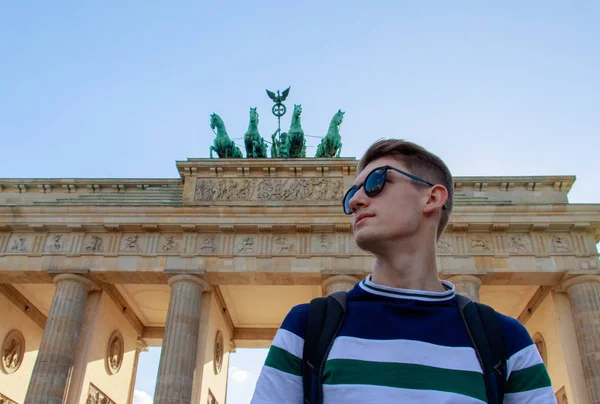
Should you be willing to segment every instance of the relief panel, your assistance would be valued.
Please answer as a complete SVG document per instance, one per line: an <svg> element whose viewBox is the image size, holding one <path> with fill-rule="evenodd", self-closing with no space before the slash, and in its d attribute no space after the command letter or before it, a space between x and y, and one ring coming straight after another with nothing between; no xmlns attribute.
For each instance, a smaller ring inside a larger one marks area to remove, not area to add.
<svg viewBox="0 0 600 404"><path fill-rule="evenodd" d="M183 235L174 233L175 234L161 234L159 238L158 247L158 254L179 254L181 251L183 243Z"/></svg>
<svg viewBox="0 0 600 404"><path fill-rule="evenodd" d="M10 237L6 253L27 253L32 251L32 241L33 237L30 235L18 234L14 234Z"/></svg>
<svg viewBox="0 0 600 404"><path fill-rule="evenodd" d="M558 233L554 234L547 234L550 244L550 253L573 253L573 245L571 239L570 234L566 233Z"/></svg>
<svg viewBox="0 0 600 404"><path fill-rule="evenodd" d="M107 251L107 241L106 243L107 236L102 233L92 233L86 235L83 243L81 252L84 253L91 254L102 253Z"/></svg>
<svg viewBox="0 0 600 404"><path fill-rule="evenodd" d="M334 243L334 234L313 234L312 237L311 244L313 253L328 254L332 254L335 252Z"/></svg>
<svg viewBox="0 0 600 404"><path fill-rule="evenodd" d="M120 251L123 253L144 253L147 241L147 236L134 233L124 233L121 238Z"/></svg>
<svg viewBox="0 0 600 404"><path fill-rule="evenodd" d="M64 234L56 233L48 234L44 248L44 252L51 253L65 253L69 251L71 246L72 240L70 236Z"/></svg>
<svg viewBox="0 0 600 404"><path fill-rule="evenodd" d="M197 179L194 197L194 201L277 201L308 200L337 201L342 198L342 189L343 183L342 179L328 178L268 178L264 179Z"/></svg>
<svg viewBox="0 0 600 404"><path fill-rule="evenodd" d="M473 234L468 236L468 240L469 252L476 254L488 254L493 253L493 243L490 235L486 234Z"/></svg>
<svg viewBox="0 0 600 404"><path fill-rule="evenodd" d="M221 249L222 241L222 236L217 234L198 234L196 244L196 248L195 252L200 255L209 254L218 254L222 252L222 247Z"/></svg>
<svg viewBox="0 0 600 404"><path fill-rule="evenodd" d="M507 246L509 254L532 254L533 252L531 236L527 234L523 233L510 233L506 235Z"/></svg>

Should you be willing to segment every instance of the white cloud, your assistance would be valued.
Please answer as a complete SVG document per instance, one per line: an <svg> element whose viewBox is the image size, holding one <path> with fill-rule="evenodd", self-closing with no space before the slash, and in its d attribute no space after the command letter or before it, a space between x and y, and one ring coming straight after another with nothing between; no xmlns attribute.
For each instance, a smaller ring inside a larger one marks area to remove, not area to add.
<svg viewBox="0 0 600 404"><path fill-rule="evenodd" d="M133 400L133 404L153 404L153 399L150 395L145 392L138 390L134 390Z"/></svg>
<svg viewBox="0 0 600 404"><path fill-rule="evenodd" d="M229 370L229 375L231 379L237 382L242 383L248 379L251 375L251 373L245 370L238 367L232 366L231 366Z"/></svg>

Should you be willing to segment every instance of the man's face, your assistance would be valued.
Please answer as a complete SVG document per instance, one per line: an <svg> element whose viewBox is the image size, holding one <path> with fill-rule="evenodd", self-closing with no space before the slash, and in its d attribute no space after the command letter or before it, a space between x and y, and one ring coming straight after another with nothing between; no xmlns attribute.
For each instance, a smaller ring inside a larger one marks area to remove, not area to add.
<svg viewBox="0 0 600 404"><path fill-rule="evenodd" d="M350 200L350 206L352 210L352 221L355 241L361 249L372 252L381 247L381 242L406 239L417 232L423 219L423 205L427 199L426 192L428 187L424 187L405 176L393 170L388 170L386 183L382 191L374 197L370 197L365 194L363 186ZM388 165L410 173L408 169L394 157L383 157L372 162L361 171L354 181L354 185L359 185L363 183L370 172L375 168Z"/></svg>

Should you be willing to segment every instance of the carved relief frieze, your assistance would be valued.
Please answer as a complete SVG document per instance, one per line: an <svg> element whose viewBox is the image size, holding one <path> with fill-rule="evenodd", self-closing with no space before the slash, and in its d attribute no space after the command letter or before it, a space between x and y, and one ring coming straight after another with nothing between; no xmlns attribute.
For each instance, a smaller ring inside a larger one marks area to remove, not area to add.
<svg viewBox="0 0 600 404"><path fill-rule="evenodd" d="M12 374L18 370L22 363L25 351L25 340L23 334L18 330L13 330L5 337L2 347L2 359L0 363L0 367L5 374Z"/></svg>
<svg viewBox="0 0 600 404"><path fill-rule="evenodd" d="M18 404L17 402L9 398L1 393L0 394L0 404Z"/></svg>
<svg viewBox="0 0 600 404"><path fill-rule="evenodd" d="M86 404L117 404L109 397L97 387L94 384L90 383L88 391L88 395L86 400Z"/></svg>
<svg viewBox="0 0 600 404"><path fill-rule="evenodd" d="M296 252L296 241L294 237L286 235L280 236L278 235L273 237L273 243L272 254L292 254Z"/></svg>
<svg viewBox="0 0 600 404"><path fill-rule="evenodd" d="M174 234L164 234L166 235L161 235L159 243L159 253L175 254L179 253L181 248L182 240L180 235Z"/></svg>
<svg viewBox="0 0 600 404"><path fill-rule="evenodd" d="M9 241L8 250L9 253L26 253L31 251L31 241L28 236L22 235L13 235Z"/></svg>
<svg viewBox="0 0 600 404"><path fill-rule="evenodd" d="M452 236L441 235L443 236L438 240L437 247L437 253L441 255L452 255L454 252L454 248Z"/></svg>
<svg viewBox="0 0 600 404"><path fill-rule="evenodd" d="M236 235L234 245L234 254L257 254L257 247L255 241L256 236L250 235Z"/></svg>
<svg viewBox="0 0 600 404"><path fill-rule="evenodd" d="M89 234L85 237L83 245L83 252L91 254L96 253L100 253L104 252L105 245L104 236L98 232L98 234L92 233L94 234Z"/></svg>
<svg viewBox="0 0 600 404"><path fill-rule="evenodd" d="M128 233L122 235L121 242L120 251L127 253L140 253L144 252L144 248L146 244L146 236L141 236L137 234Z"/></svg>
<svg viewBox="0 0 600 404"><path fill-rule="evenodd" d="M549 234L550 241L551 245L551 252L556 253L572 253L573 251L572 243L570 239L570 235L566 233L562 233L558 234Z"/></svg>
<svg viewBox="0 0 600 404"><path fill-rule="evenodd" d="M54 253L60 253L68 251L70 246L70 237L62 234L49 234L46 243L44 250L45 252Z"/></svg>
<svg viewBox="0 0 600 404"><path fill-rule="evenodd" d="M509 254L528 254L532 253L532 245L531 238L528 234L516 233L506 234L508 249Z"/></svg>
<svg viewBox="0 0 600 404"><path fill-rule="evenodd" d="M221 252L221 247L220 249L221 241L221 236L213 234L200 234L198 236L196 248L196 253L201 255L206 254L217 254Z"/></svg>
<svg viewBox="0 0 600 404"><path fill-rule="evenodd" d="M120 369L123 361L124 351L124 342L122 334L118 330L113 332L108 341L105 361L106 371L111 375L117 374Z"/></svg>
<svg viewBox="0 0 600 404"><path fill-rule="evenodd" d="M262 179L197 179L194 197L194 201L267 201L272 200L276 201L297 200L320 200L325 201L338 200L342 198L342 189L343 183L342 179L330 178L266 178Z"/></svg>
<svg viewBox="0 0 600 404"><path fill-rule="evenodd" d="M319 253L333 253L333 235L329 234L314 234L312 242L313 251Z"/></svg>
<svg viewBox="0 0 600 404"><path fill-rule="evenodd" d="M474 234L469 236L469 248L470 252L479 254L484 253L493 253L493 244L492 240L490 236L486 234Z"/></svg>

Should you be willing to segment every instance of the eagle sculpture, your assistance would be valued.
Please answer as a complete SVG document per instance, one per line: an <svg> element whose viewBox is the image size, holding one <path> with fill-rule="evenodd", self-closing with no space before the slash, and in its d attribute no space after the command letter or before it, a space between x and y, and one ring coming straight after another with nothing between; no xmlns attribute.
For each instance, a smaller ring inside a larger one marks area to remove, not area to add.
<svg viewBox="0 0 600 404"><path fill-rule="evenodd" d="M286 90L285 89L281 95L279 90L277 90L277 94L271 91L267 90L266 91L269 97L276 103L280 103L286 100L287 97L289 93L290 88L289 86Z"/></svg>

